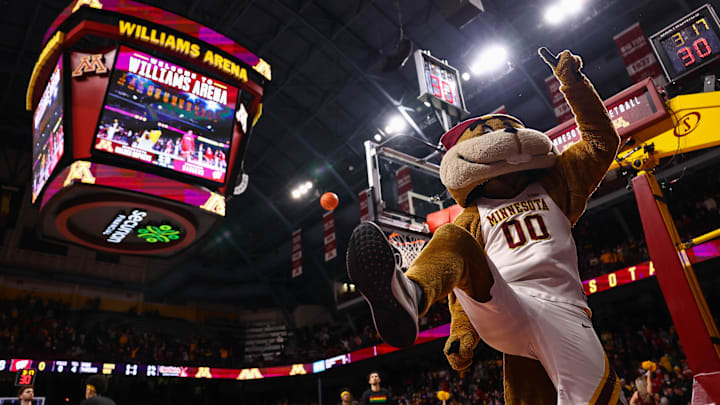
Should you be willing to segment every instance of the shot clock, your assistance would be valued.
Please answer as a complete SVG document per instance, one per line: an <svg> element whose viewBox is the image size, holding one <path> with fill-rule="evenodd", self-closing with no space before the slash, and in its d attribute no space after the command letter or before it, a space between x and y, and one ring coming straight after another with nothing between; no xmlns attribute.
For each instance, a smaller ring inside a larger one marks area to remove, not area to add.
<svg viewBox="0 0 720 405"><path fill-rule="evenodd" d="M716 13L708 3L668 26L650 38L651 45L659 60L666 76L671 83L717 60L720 56L720 25Z"/></svg>
<svg viewBox="0 0 720 405"><path fill-rule="evenodd" d="M460 83L460 77L457 69L431 55L427 51L417 50L414 55L420 92L418 99L423 101L432 103L435 108L445 110L452 116L462 118L469 114L465 108L465 103Z"/></svg>

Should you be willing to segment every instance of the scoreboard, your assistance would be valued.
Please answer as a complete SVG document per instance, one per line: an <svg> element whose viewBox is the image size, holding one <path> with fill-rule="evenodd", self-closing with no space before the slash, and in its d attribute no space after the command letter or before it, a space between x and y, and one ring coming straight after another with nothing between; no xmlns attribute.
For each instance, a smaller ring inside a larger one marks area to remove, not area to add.
<svg viewBox="0 0 720 405"><path fill-rule="evenodd" d="M261 114L264 90L272 78L270 65L239 44L208 27L156 7L130 0L75 0L60 13L44 36L43 47L32 73L26 99L26 108L33 113L32 202L40 207L39 231L44 237L115 254L170 256L202 238L225 214L225 201L242 179L241 162L253 128Z"/></svg>
<svg viewBox="0 0 720 405"><path fill-rule="evenodd" d="M659 32L650 37L650 42L660 62L666 76L671 83L717 60L720 56L720 23L714 9L708 4L706 4L668 26Z"/></svg>

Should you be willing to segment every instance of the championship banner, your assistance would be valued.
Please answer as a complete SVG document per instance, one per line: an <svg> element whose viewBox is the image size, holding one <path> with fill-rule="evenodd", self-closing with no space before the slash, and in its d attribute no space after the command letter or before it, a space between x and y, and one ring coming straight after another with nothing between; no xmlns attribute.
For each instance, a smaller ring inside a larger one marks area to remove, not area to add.
<svg viewBox="0 0 720 405"><path fill-rule="evenodd" d="M554 75L546 77L545 81L551 100L554 111L559 123L562 123L573 118L572 112L563 95L559 89L560 83Z"/></svg>
<svg viewBox="0 0 720 405"><path fill-rule="evenodd" d="M637 83L648 77L654 78L655 82L660 84L664 82L664 78L659 64L649 44L644 35L641 27L639 23L635 23L623 31L613 37L624 62L628 73L633 83Z"/></svg>
<svg viewBox="0 0 720 405"><path fill-rule="evenodd" d="M369 208L369 189L361 191L358 196L360 207L360 221L365 222L370 221Z"/></svg>
<svg viewBox="0 0 720 405"><path fill-rule="evenodd" d="M295 278L302 275L302 257L301 228L292 233L292 277Z"/></svg>
<svg viewBox="0 0 720 405"><path fill-rule="evenodd" d="M336 242L334 220L334 214L331 210L323 215L323 226L325 254L325 263L333 259L337 256Z"/></svg>
<svg viewBox="0 0 720 405"><path fill-rule="evenodd" d="M412 184L410 172L410 168L408 166L404 166L399 169L395 172L398 192L398 207L400 211L406 212L410 212L409 192L412 191Z"/></svg>

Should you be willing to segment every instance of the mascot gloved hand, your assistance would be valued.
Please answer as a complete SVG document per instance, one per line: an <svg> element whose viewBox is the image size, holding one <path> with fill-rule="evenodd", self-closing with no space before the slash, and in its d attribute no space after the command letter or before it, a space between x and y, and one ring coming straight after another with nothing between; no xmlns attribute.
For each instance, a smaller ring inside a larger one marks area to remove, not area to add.
<svg viewBox="0 0 720 405"><path fill-rule="evenodd" d="M561 83L560 88L572 110L582 139L560 153L544 133L526 127L515 117L499 114L483 116L462 122L442 136L441 141L447 150L441 162L441 180L457 203L465 209L452 223L441 226L405 273L396 267L392 248L379 227L367 221L354 230L347 251L347 272L369 304L378 333L388 343L399 348L412 345L418 334L418 318L424 315L433 303L447 296L452 317L451 332L444 350L452 367L459 371L471 365L473 350L481 339L504 354L505 395L507 404L616 404L620 394L619 382L611 368L593 328L578 272L576 250L570 230L585 209L587 200L599 184L617 152L619 139L602 101L581 70L581 59L566 50L555 57L544 47L539 53Z"/></svg>

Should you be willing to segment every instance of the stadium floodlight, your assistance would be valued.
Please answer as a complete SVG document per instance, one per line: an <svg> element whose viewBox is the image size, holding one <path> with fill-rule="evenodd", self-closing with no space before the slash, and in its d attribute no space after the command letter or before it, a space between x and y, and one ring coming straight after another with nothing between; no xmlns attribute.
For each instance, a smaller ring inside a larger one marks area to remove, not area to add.
<svg viewBox="0 0 720 405"><path fill-rule="evenodd" d="M383 141L382 140L382 135L381 135L378 133L377 132L374 136L374 140L377 142Z"/></svg>
<svg viewBox="0 0 720 405"><path fill-rule="evenodd" d="M483 50L471 65L470 70L475 74L484 74L489 73L507 65L508 59L508 54L506 48L500 45L491 45Z"/></svg>
<svg viewBox="0 0 720 405"><path fill-rule="evenodd" d="M290 192L293 199L298 199L302 197L304 195L313 187L313 183L310 181L308 181L298 186Z"/></svg>
<svg viewBox="0 0 720 405"><path fill-rule="evenodd" d="M395 115L389 120L385 128L385 132L388 134L399 132L403 130L407 127L407 123L403 117L399 115Z"/></svg>
<svg viewBox="0 0 720 405"><path fill-rule="evenodd" d="M561 0L560 4L566 15L574 15L579 13L583 8L585 1L583 0Z"/></svg>
<svg viewBox="0 0 720 405"><path fill-rule="evenodd" d="M560 4L554 4L549 6L545 9L544 18L545 22L549 24L556 25L562 22L565 18L565 12Z"/></svg>
<svg viewBox="0 0 720 405"><path fill-rule="evenodd" d="M471 77L469 73L467 72L463 72L461 76L461 77L464 81L468 81L470 78Z"/></svg>
<svg viewBox="0 0 720 405"><path fill-rule="evenodd" d="M555 3L550 5L545 9L544 16L545 22L552 25L557 25L564 21L569 17L576 15L583 9L585 2L584 0L560 0Z"/></svg>

